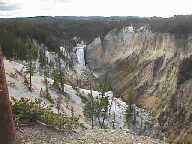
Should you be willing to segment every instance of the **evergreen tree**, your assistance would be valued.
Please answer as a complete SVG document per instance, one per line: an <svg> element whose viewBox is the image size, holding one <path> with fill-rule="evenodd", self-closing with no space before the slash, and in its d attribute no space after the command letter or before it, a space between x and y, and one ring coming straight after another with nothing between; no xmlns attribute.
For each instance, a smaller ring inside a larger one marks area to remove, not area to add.
<svg viewBox="0 0 192 144"><path fill-rule="evenodd" d="M128 96L127 97L127 103L128 105L125 112L126 120L128 127L132 126L130 125L133 124L135 123L135 110L133 105L134 103L134 93L133 92L129 92Z"/></svg>
<svg viewBox="0 0 192 144"><path fill-rule="evenodd" d="M88 94L88 98L85 104L84 109L84 113L87 119L88 117L89 121L90 119L91 121L92 128L94 128L94 121L96 117L95 113L96 109L95 105L96 103L95 99L93 98L92 94Z"/></svg>
<svg viewBox="0 0 192 144"><path fill-rule="evenodd" d="M64 94L64 73L63 73L62 67L61 67L61 57L59 56L59 59L58 59L58 67L59 67L59 79L60 79L60 88L61 88L61 93ZM59 54L60 55L60 54Z"/></svg>
<svg viewBox="0 0 192 144"><path fill-rule="evenodd" d="M87 101L85 104L84 109L84 113L87 118L91 120L92 127L92 129L94 125L94 121L99 123L100 128L104 128L104 124L107 117L107 114L109 103L108 97L100 97L94 98L91 93L90 95L89 93Z"/></svg>
<svg viewBox="0 0 192 144"><path fill-rule="evenodd" d="M59 88L60 92L64 95L64 69L62 67L62 63L61 62L63 55L62 51L59 49L58 48L57 55L58 53L57 63L57 67L55 71L55 72L59 72L57 73L55 73L55 78L56 82L59 82Z"/></svg>
<svg viewBox="0 0 192 144"><path fill-rule="evenodd" d="M56 67L53 71L52 76L53 74L53 81L54 79L53 86L54 88L59 90L60 92L60 85L59 72L57 68Z"/></svg>
<svg viewBox="0 0 192 144"><path fill-rule="evenodd" d="M46 94L48 97L49 93L49 83L47 77L48 79L48 66L46 64L44 71L44 79L46 90Z"/></svg>
<svg viewBox="0 0 192 144"><path fill-rule="evenodd" d="M112 90L111 84L109 79L108 76L107 72L104 76L104 80L102 81L100 81L98 88L99 93L100 91L101 98L100 96L97 100L98 105L97 103L98 107L99 105L98 109L97 114L96 112L98 119L99 123L101 128L104 128L104 124L107 117L108 112L108 108L110 108L109 97L105 95L105 93L111 90Z"/></svg>
<svg viewBox="0 0 192 144"><path fill-rule="evenodd" d="M43 49L40 49L39 52L39 61L41 68L43 68L45 63L45 53Z"/></svg>
<svg viewBox="0 0 192 144"><path fill-rule="evenodd" d="M46 96L49 96L49 83L48 79L49 75L49 71L48 58L47 59L46 54L45 47L42 52L42 54L40 51L40 55L39 60L41 64L42 69L43 67L44 75L44 79L46 91Z"/></svg>
<svg viewBox="0 0 192 144"><path fill-rule="evenodd" d="M107 117L108 108L109 104L109 101L108 96L104 96L106 97L102 97L98 100L100 101L99 104L100 110L102 121L100 123L101 128L104 128L104 123Z"/></svg>
<svg viewBox="0 0 192 144"><path fill-rule="evenodd" d="M91 119L92 129L94 126L94 120L96 124L98 122L100 127L103 128L104 128L104 124L106 119L107 119L108 108L110 104L109 105L109 100L108 96L105 96L105 92L109 90L109 84L108 82L100 83L98 89L99 92L100 90L100 96L98 96L95 98L93 97L92 92L92 74L90 74L89 77L90 93L89 93L87 102L85 104L84 108L84 112L87 118Z"/></svg>
<svg viewBox="0 0 192 144"><path fill-rule="evenodd" d="M62 95L59 95L57 98L56 102L56 106L58 113L59 115L60 113L60 111L63 98Z"/></svg>
<svg viewBox="0 0 192 144"><path fill-rule="evenodd" d="M27 77L27 74L29 78L28 79L27 85L30 91L32 91L32 76L34 75L35 71L35 65L33 61L33 60L37 58L37 49L38 48L34 47L33 42L32 40L28 38L26 42L26 46L25 44L27 50L27 54L26 61L27 62L25 66L26 70L25 72Z"/></svg>

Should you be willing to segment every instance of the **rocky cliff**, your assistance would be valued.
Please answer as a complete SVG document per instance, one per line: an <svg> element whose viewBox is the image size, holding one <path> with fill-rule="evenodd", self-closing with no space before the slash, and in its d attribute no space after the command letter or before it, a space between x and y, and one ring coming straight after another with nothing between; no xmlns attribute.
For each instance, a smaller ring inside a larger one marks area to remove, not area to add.
<svg viewBox="0 0 192 144"><path fill-rule="evenodd" d="M114 91L118 97L119 96L126 100L129 93L134 90L136 103L149 110L152 110L158 118L161 126L162 130L166 132L170 139L173 140L177 134L181 136L174 141L177 142L186 139L186 142L190 142L190 127L192 119L191 109L192 95L191 91L192 83L192 35L189 34L185 35L179 35L168 33L152 33L148 27L142 27L133 31L130 30L130 27L125 27L121 29L115 29L111 31L103 38L98 37L93 42L88 45L86 52L86 62L93 70L101 76L107 72L111 77Z"/></svg>

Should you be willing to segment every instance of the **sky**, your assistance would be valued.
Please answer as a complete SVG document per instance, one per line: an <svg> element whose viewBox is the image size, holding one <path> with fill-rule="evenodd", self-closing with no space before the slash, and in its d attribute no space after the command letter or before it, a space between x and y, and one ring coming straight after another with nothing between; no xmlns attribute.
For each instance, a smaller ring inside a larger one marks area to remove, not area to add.
<svg viewBox="0 0 192 144"><path fill-rule="evenodd" d="M192 14L192 0L0 0L0 18L21 17L45 16L131 16L150 17L155 16L166 17L170 17L176 15L183 15Z"/></svg>

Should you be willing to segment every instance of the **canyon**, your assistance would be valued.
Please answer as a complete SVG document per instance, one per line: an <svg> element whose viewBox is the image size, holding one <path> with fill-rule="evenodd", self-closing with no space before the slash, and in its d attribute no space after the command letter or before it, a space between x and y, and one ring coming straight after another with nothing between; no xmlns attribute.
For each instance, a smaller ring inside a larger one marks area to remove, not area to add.
<svg viewBox="0 0 192 144"><path fill-rule="evenodd" d="M150 28L144 27L139 29L134 32L130 31L128 27L125 27L121 29L115 29L111 31L102 39L99 37L94 40L87 47L86 61L101 77L106 73L111 76L113 89L116 96L120 97L126 101L129 93L134 90L137 104L153 112L158 119L161 126L162 131L166 133L169 138L175 143L184 141L184 139L190 138L191 128L191 94L191 62L192 46L191 35L184 36L184 35L179 36L169 33L155 33L150 30ZM191 142L191 138L187 141Z"/></svg>
<svg viewBox="0 0 192 144"><path fill-rule="evenodd" d="M6 57L14 61L6 61L5 68L17 70L25 64L22 48L15 54L16 50L22 47L26 37L30 35L33 40L33 44L40 49L46 51L46 57L51 64L48 78L51 86L53 82L51 74L56 67L58 56L58 48L63 55L61 59L61 68L65 73L65 86L66 90L65 94L70 96L73 102L70 103L78 114L83 115L83 104L82 99L78 96L77 92L79 92L87 98L90 92L90 72L93 79L93 96L96 97L100 94L97 90L97 85L100 81L105 82L106 78L110 80L111 92L107 91L110 103L114 99L113 111L117 112L117 125L118 129L124 128L124 116L125 109L129 104L129 96L133 95L134 107L138 115L136 119L136 126L129 128L138 135L141 127L145 127L146 131L142 133L159 139L168 138L168 142L173 143L192 143L192 130L191 126L192 116L192 89L192 36L190 26L191 22L190 20L192 16L177 16L166 19L156 17L150 18L125 17L95 18L86 18L82 17L78 18L55 17L55 18L46 17L0 20L0 40ZM13 97L26 96L30 95L37 97L41 87L45 88L43 81L42 70L37 60L36 67L37 73L32 80L36 85L36 90L32 93L28 92L23 85L23 83L11 78L7 73L8 81L16 83L20 90L13 88L9 82L9 92ZM90 128L90 123L86 121L84 116L82 116L81 122L88 128ZM140 124L143 119L147 123L149 120L152 126L152 130L146 125ZM112 116L106 120L106 125L112 128ZM59 95L53 90L50 91L55 99ZM77 91L73 86L79 82L80 84ZM63 109L69 113L65 102ZM160 135L153 134L155 129ZM16 42L9 46L10 41ZM13 45L18 46L14 50ZM15 22L14 26L10 23Z"/></svg>

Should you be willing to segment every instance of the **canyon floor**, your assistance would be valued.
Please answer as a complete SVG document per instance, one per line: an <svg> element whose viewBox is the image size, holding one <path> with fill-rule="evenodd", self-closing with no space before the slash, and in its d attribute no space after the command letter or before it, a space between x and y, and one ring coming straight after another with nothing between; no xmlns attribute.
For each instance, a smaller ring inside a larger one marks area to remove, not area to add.
<svg viewBox="0 0 192 144"><path fill-rule="evenodd" d="M41 125L37 124L39 125L33 125L25 127L21 127L17 132L17 144L69 144L164 144L166 143L149 137L135 135L127 130L113 129L102 129L76 130L71 130L59 131L52 128L47 128L49 127Z"/></svg>

